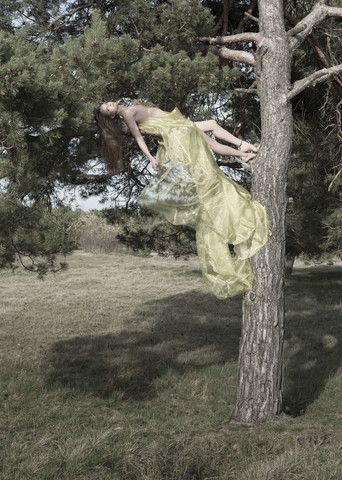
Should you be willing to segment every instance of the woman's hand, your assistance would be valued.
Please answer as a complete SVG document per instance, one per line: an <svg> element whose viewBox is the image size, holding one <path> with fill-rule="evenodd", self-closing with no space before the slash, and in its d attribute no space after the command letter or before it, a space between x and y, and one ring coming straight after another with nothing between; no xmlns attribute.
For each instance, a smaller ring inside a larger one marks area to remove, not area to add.
<svg viewBox="0 0 342 480"><path fill-rule="evenodd" d="M153 157L151 157L150 160L150 162L152 166L153 170L158 171L158 163L157 159L156 159Z"/></svg>

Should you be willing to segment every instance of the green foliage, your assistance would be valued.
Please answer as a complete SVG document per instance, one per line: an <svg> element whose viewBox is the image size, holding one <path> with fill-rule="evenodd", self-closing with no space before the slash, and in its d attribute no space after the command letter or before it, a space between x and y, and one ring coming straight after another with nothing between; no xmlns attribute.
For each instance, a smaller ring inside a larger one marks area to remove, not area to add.
<svg viewBox="0 0 342 480"><path fill-rule="evenodd" d="M295 257L304 253L310 257L318 257L324 253L325 249L323 239L325 234L324 221L328 209L333 197L329 198L325 181L325 173L321 166L321 159L319 153L315 150L315 146L306 142L300 142L296 147L297 154L294 154L289 171L289 178L288 193L290 200L288 208L287 221L287 237L286 250L288 255Z"/></svg>
<svg viewBox="0 0 342 480"><path fill-rule="evenodd" d="M26 231L37 226L39 214L43 219L44 206L59 205L58 188L76 185L83 187L82 193L114 198L125 196L129 206L149 179L145 159L130 145L131 171L125 176L111 178L100 176L92 178L89 174L105 174L104 166L98 157L99 147L93 121L93 109L103 100L148 100L169 111L177 105L183 113L195 119L218 117L222 125L255 142L258 136L258 103L253 96L232 95L232 84L248 88L254 79L253 70L246 68L243 74L215 56L199 54L198 37L216 32L223 34L239 31L243 21L245 30L256 31L256 22L244 17L244 11L252 5L250 1L229 3L229 22L223 21L224 2L173 0L169 2L137 0L96 0L89 5L78 1L42 0L3 0L0 7L0 179L5 179L0 185L2 209L11 219L11 229L7 228L2 218L2 238L2 252L7 264L13 260L12 240L21 227ZM326 172L333 178L336 174L338 143L341 139L340 116L342 107L336 108L341 96L336 81L332 90L320 85L319 96L304 92L294 104L295 116L315 134L329 125L325 152L320 156L320 171L327 155L330 162ZM321 66L314 50L305 45L296 54L294 79L302 77ZM313 209L319 214L319 225L328 226L329 248L333 248L338 215L330 204L323 215L321 205L327 205L331 195L320 192L322 202ZM333 61L331 51L338 57L342 49L336 23L332 20L329 24L329 57ZM310 0L286 3L287 12L299 19L308 12L314 2ZM291 216L297 217L295 230L301 235L304 229L298 226L305 216L291 210ZM313 244L320 245L322 230L319 226ZM326 34L319 32L319 41L326 45ZM314 199L303 204L312 210ZM250 44L240 44L239 48L251 50ZM301 237L293 240L297 247L303 241ZM296 157L302 156L298 149Z"/></svg>
<svg viewBox="0 0 342 480"><path fill-rule="evenodd" d="M0 29L6 31L12 31L13 29L13 17L15 14L20 4L20 0L3 0L0 4Z"/></svg>
<svg viewBox="0 0 342 480"><path fill-rule="evenodd" d="M56 261L57 254L65 256L75 248L74 242L68 233L69 226L79 214L66 207L60 207L51 211L42 203L35 203L32 207L12 198L12 202L4 201L1 195L0 202L1 233L0 238L0 268L17 266L16 258L25 269L35 272L42 278L48 271L55 271L66 268L65 262Z"/></svg>
<svg viewBox="0 0 342 480"><path fill-rule="evenodd" d="M327 82L310 87L296 97L293 103L296 135L294 147L294 154L289 174L289 195L294 201L289 205L287 250L290 255L304 253L311 258L334 253L341 254L341 245L338 238L342 236L341 222L338 220L341 200L339 192L341 181L339 173L341 166L340 156L342 136L342 106L340 101L342 93L341 74ZM301 79L320 69L341 63L342 48L340 19L329 19L322 23L302 46L295 53L294 62L293 81ZM308 14L317 2L313 0L287 1L286 10L290 14L285 17L289 28L293 27L299 19ZM342 6L341 1L329 2L331 6Z"/></svg>
<svg viewBox="0 0 342 480"><path fill-rule="evenodd" d="M138 39L140 44L143 48L150 48L151 45L160 44L168 53L176 53L183 49L192 55L198 51L196 38L200 35L205 35L209 34L213 26L213 18L209 9L205 8L202 3L195 0L185 2L184 0L172 0L169 2L152 2L141 0L130 0L123 2L117 2L116 8L111 10L108 16L108 27L110 32L116 36L120 36L123 32L128 34L133 38Z"/></svg>
<svg viewBox="0 0 342 480"><path fill-rule="evenodd" d="M165 256L172 255L176 258L185 257L196 254L195 233L191 228L184 226L176 226L169 223L161 217L145 211L139 213L134 210L129 211L117 208L115 209L107 209L102 212L107 221L118 228L118 240L137 253L147 253L155 252L160 255Z"/></svg>
<svg viewBox="0 0 342 480"><path fill-rule="evenodd" d="M11 229L3 229L10 238L2 244L3 258L13 259L13 250L8 246L20 231L28 232L39 224L39 216L44 217L42 205L49 207L60 202L55 188L74 184L87 186L82 190L96 194L123 191L122 182L126 182L128 195L135 192L149 179L140 176L140 187L130 181L145 168L141 156L136 157L129 180L123 176L118 179L102 177L92 179L84 175L95 166L96 173L105 173L103 165L98 160L98 141L96 135L90 135L94 108L104 99L136 98L153 101L166 109L179 105L188 114L201 97L203 106L215 91L221 95L236 76L226 67L221 68L219 59L211 55L205 57L198 54L197 36L208 34L213 23L210 11L197 1L174 0L169 3L154 3L137 0L116 3L94 3L93 8L80 8L76 2L42 1L27 2L18 0L14 6L6 1L0 9L0 83L0 178L7 179L0 186L2 193L1 201L12 220ZM32 255L43 254L43 243L39 249L32 251ZM18 215L16 209L22 208L26 215Z"/></svg>

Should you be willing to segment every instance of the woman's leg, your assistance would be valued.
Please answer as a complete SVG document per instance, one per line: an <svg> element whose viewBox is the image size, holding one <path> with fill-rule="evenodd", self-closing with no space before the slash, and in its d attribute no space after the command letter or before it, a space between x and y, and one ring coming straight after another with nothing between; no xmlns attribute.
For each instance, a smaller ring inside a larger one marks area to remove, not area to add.
<svg viewBox="0 0 342 480"><path fill-rule="evenodd" d="M202 134L205 140L209 145L212 150L216 153L223 156L229 156L240 157L242 161L247 162L256 156L256 154L254 153L246 153L232 148L226 145L220 143L215 140L207 135L206 135L203 130Z"/></svg>
<svg viewBox="0 0 342 480"><path fill-rule="evenodd" d="M241 147L241 151L245 153L251 151L258 152L260 146L256 147L236 137L223 128L214 120L209 120L205 121L195 122L195 123L198 128L204 132L212 132L214 136L227 142L237 146Z"/></svg>
<svg viewBox="0 0 342 480"><path fill-rule="evenodd" d="M211 132L215 135L214 136L218 138L226 141L231 144L239 146L241 144L241 140L236 137L218 125L218 123L214 120L207 120L209 121L205 121L195 122L195 123L198 128L204 132Z"/></svg>

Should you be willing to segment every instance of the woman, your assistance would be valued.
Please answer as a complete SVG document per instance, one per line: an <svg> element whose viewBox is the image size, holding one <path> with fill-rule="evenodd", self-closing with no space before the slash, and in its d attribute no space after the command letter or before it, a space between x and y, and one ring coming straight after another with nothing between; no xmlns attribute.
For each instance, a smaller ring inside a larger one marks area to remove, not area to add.
<svg viewBox="0 0 342 480"><path fill-rule="evenodd" d="M118 171L121 145L117 120L121 117L133 135L142 151L150 161L153 169L158 172L143 192L139 200L141 204L161 214L173 224L186 224L196 229L196 240L199 259L204 278L211 292L219 298L227 298L252 289L253 275L248 258L252 256L263 246L267 239L268 221L264 208L257 202L252 200L250 195L246 190L226 176L219 168L211 152L239 157L246 162L255 157L258 148L233 136L214 121L192 122L184 118L177 108L170 112L164 112L158 108L139 105L125 107L114 102L103 103L96 115L102 138L101 152L110 171ZM161 137L156 159L151 155L140 131ZM204 133L211 132L217 137L240 147L240 151L221 144Z"/></svg>
<svg viewBox="0 0 342 480"><path fill-rule="evenodd" d="M145 142L138 126L142 122L147 118L162 115L167 113L156 107L146 107L142 105L137 105L125 107L114 102L108 102L102 104L97 115L97 119L102 135L102 153L110 170L117 169L120 161L121 140L120 135L120 122L114 123L115 118L121 117L127 125L142 151L150 161L153 169L157 171L157 166L158 162L150 153ZM241 140L231 134L218 125L215 120L193 122L203 132L212 132L214 136L240 147L240 151L219 143L207 135L203 135L204 138L214 152L219 154L240 157L246 163L257 155L249 152L257 152L259 148Z"/></svg>

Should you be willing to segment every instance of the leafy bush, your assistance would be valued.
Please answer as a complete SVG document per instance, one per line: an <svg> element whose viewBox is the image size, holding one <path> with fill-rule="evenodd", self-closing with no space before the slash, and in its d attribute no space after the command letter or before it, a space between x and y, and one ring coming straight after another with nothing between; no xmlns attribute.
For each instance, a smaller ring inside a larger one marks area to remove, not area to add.
<svg viewBox="0 0 342 480"><path fill-rule="evenodd" d="M49 209L43 204L38 202L30 206L21 205L19 201L13 200L11 210L6 203L0 201L0 216L2 224L0 235L0 268L17 266L17 261L26 269L37 273L42 278L48 271L55 272L66 267L66 263L57 261L59 255L67 255L75 249L75 244L68 234L69 226L78 216L80 212L73 212L71 208L62 206L54 209Z"/></svg>
<svg viewBox="0 0 342 480"><path fill-rule="evenodd" d="M70 226L69 235L73 238L75 243L82 249L87 252L94 253L101 253L108 254L121 251L125 249L118 239L119 228L114 225L110 225L101 214L93 211L89 213L84 213Z"/></svg>
<svg viewBox="0 0 342 480"><path fill-rule="evenodd" d="M195 231L188 227L182 225L178 226L172 225L161 217L145 211L139 212L132 210L128 211L123 209L108 209L103 211L104 217L114 226L118 227L118 232L117 236L118 240L128 247L132 249L135 253L140 252L146 253L155 252L164 256L172 255L176 258L183 257L187 257L196 253Z"/></svg>

